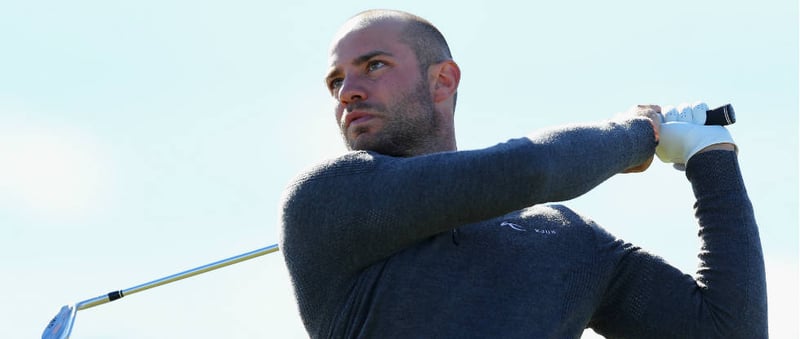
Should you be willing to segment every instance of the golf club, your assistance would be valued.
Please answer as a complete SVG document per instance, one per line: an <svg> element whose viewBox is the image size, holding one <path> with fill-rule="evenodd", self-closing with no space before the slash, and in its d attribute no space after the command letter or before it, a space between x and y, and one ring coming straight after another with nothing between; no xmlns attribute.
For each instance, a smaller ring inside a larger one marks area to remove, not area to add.
<svg viewBox="0 0 800 339"><path fill-rule="evenodd" d="M208 264L191 269L129 288L111 292L110 293L75 303L74 305L66 305L61 308L59 312L49 323L42 334L42 339L64 339L69 338L75 319L77 311L104 304L121 298L125 296L170 283L241 262L271 253L279 250L277 243L269 246Z"/></svg>

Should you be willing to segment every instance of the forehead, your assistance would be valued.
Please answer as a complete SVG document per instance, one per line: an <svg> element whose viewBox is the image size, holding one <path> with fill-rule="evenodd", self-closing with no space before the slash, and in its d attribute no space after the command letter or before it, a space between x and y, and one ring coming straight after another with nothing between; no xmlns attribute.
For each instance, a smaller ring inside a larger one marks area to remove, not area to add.
<svg viewBox="0 0 800 339"><path fill-rule="evenodd" d="M378 22L365 25L345 25L340 31L332 42L329 54L329 66L334 67L348 63L366 54L376 51L382 51L400 57L405 57L413 55L413 51L406 44L401 41L401 35L403 26L400 22L389 21L385 22Z"/></svg>

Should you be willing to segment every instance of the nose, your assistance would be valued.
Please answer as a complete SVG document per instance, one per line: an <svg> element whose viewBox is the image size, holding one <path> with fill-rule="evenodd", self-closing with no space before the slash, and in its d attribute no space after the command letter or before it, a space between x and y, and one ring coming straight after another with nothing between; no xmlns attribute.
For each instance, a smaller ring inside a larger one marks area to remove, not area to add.
<svg viewBox="0 0 800 339"><path fill-rule="evenodd" d="M363 101L367 99L367 93L362 81L356 76L347 76L342 82L341 86L339 90L338 100L341 104L345 106L354 102L359 101Z"/></svg>

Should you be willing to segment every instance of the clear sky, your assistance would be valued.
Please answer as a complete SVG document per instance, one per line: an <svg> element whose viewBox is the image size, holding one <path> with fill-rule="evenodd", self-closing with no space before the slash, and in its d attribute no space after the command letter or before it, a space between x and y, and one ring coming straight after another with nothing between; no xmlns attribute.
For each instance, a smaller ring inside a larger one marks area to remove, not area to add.
<svg viewBox="0 0 800 339"><path fill-rule="evenodd" d="M760 226L768 270L771 333L776 338L798 337L798 8L797 0L731 1L723 0L625 1L370 1L237 1L6 1L0 2L0 272L0 338L37 338L60 307L277 242L277 206L282 189L294 174L316 162L344 151L334 123L332 104L323 84L329 41L337 27L351 15L371 7L408 10L429 19L443 31L462 70L456 128L460 149L482 148L556 124L603 120L637 103L675 104L703 99L711 106L733 103L739 120L730 129L740 148L741 165ZM200 338L305 337L281 255L277 253L79 312L73 338ZM615 235L655 252L689 274L694 273L698 248L690 187L683 174L657 161L646 174L617 176L567 205L596 220Z"/></svg>

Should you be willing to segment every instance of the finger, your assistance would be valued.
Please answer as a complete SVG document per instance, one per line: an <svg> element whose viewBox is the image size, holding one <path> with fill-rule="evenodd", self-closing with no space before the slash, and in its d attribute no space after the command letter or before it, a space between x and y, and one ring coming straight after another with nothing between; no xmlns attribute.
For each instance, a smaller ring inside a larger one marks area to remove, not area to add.
<svg viewBox="0 0 800 339"><path fill-rule="evenodd" d="M649 168L653 161L655 156L652 156L643 163L639 165L626 169L626 170L622 172L626 174L631 173L640 173L645 171Z"/></svg>
<svg viewBox="0 0 800 339"><path fill-rule="evenodd" d="M643 109L649 109L654 111L658 113L661 113L661 108L659 105L651 104L647 104L645 105L637 105L638 108Z"/></svg>
<svg viewBox="0 0 800 339"><path fill-rule="evenodd" d="M653 119L658 118L660 122L660 107L656 105L638 105L632 109L635 115L647 117Z"/></svg>
<svg viewBox="0 0 800 339"><path fill-rule="evenodd" d="M690 104L686 103L682 103L676 108L678 113L677 117L677 121L686 122L692 122L693 120L693 112L692 107Z"/></svg>
<svg viewBox="0 0 800 339"><path fill-rule="evenodd" d="M676 107L674 106L668 105L670 106L665 106L663 111L664 121L667 122L673 121L677 121L678 117L678 112Z"/></svg>
<svg viewBox="0 0 800 339"><path fill-rule="evenodd" d="M703 102L699 101L692 104L692 116L693 114L692 122L696 124L705 125L707 112L709 109L708 105Z"/></svg>

